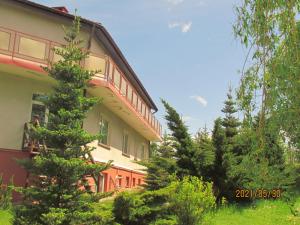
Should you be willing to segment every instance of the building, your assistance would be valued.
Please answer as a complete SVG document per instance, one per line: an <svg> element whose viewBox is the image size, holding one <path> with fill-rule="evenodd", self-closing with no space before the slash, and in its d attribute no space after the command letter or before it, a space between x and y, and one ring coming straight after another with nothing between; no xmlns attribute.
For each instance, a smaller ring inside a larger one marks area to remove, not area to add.
<svg viewBox="0 0 300 225"><path fill-rule="evenodd" d="M40 100L45 94L51 92L54 82L40 67L47 66L51 62L59 60L59 56L53 53L53 48L59 48L64 42L64 33L61 25L70 26L74 18L65 7L59 7L51 8L24 0L0 0L0 174L2 173L6 182L12 175L16 186L25 186L28 173L16 163L16 159L32 157L38 153L38 146L34 148L27 133L28 123L38 114L42 124L47 123L47 114L48 110ZM128 63L109 33L101 24L82 19L81 37L85 42L85 47L92 53L82 64L88 69L100 71L92 80L90 87L87 91L87 95L100 97L104 100L90 111L82 127L94 135L100 132L103 136L101 140L94 141L91 145L96 147L92 154L96 162L101 163L113 159L113 166L100 175L99 184L92 184L95 191L109 191L119 188L130 188L142 184L145 173L144 168L134 162L134 160L147 159L149 155L149 149L150 141L161 141L161 126L155 118L153 114L157 111L157 107Z"/></svg>

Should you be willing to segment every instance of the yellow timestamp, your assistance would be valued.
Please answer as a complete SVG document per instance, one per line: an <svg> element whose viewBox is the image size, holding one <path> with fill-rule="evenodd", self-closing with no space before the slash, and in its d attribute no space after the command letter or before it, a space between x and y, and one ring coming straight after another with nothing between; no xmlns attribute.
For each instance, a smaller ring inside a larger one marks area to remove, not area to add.
<svg viewBox="0 0 300 225"><path fill-rule="evenodd" d="M266 198L280 198L282 194L282 190L280 189L270 189L272 190L264 189L253 189L255 190L249 189L238 189L236 190L235 191L235 197L238 198Z"/></svg>

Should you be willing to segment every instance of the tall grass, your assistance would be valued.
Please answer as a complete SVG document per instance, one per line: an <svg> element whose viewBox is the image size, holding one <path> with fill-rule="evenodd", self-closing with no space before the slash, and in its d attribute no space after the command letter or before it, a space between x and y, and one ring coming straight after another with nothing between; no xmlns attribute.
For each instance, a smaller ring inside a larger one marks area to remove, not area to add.
<svg viewBox="0 0 300 225"><path fill-rule="evenodd" d="M12 223L13 216L12 213L8 210L0 210L0 224L3 225L11 225Z"/></svg>
<svg viewBox="0 0 300 225"><path fill-rule="evenodd" d="M297 217L292 214L289 205L285 202L281 200L261 200L254 203L246 205L233 205L225 206L220 208L215 212L206 215L205 224L214 225L300 225L300 216ZM300 204L300 197L297 198L297 204Z"/></svg>

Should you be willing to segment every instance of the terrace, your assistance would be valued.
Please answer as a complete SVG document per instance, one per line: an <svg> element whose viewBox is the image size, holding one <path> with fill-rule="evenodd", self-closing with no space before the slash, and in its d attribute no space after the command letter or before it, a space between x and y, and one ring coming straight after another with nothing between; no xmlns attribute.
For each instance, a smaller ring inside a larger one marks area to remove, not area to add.
<svg viewBox="0 0 300 225"><path fill-rule="evenodd" d="M89 94L103 98L103 104L129 124L145 137L149 140L156 141L161 140L162 128L158 121L153 114L150 108L129 81L125 75L118 67L108 55L99 55L92 53L82 62L82 66L87 69L99 72L93 77L88 93ZM13 30L8 28L0 27L0 71L14 73L34 79L33 74L38 75L40 79L48 79L41 66L50 66L52 63L60 60L60 56L55 54L53 48L60 48L62 44L49 40Z"/></svg>

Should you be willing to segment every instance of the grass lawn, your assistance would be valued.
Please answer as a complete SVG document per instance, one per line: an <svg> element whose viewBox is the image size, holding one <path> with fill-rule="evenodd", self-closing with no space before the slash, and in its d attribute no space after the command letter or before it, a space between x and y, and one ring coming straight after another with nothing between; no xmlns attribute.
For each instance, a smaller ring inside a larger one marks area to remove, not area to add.
<svg viewBox="0 0 300 225"><path fill-rule="evenodd" d="M280 200L273 201L261 200L250 205L246 205L242 206L238 205L232 205L218 209L215 213L211 213L205 217L206 224L213 225L300 225L300 217L296 217L292 215L289 206L284 202ZM297 204L300 208L300 197L298 197Z"/></svg>
<svg viewBox="0 0 300 225"><path fill-rule="evenodd" d="M11 213L9 212L11 211L4 210L0 210L0 224L3 225L11 225L11 224L10 220L11 221L13 217Z"/></svg>

